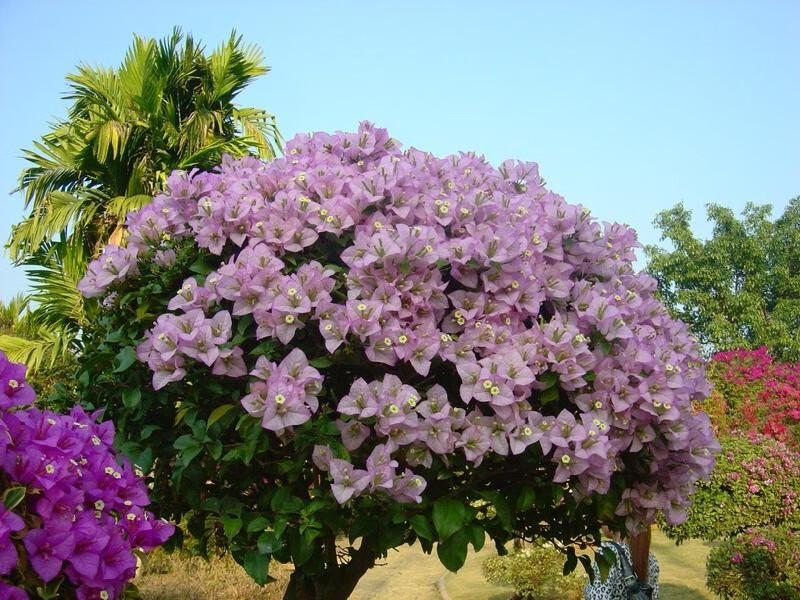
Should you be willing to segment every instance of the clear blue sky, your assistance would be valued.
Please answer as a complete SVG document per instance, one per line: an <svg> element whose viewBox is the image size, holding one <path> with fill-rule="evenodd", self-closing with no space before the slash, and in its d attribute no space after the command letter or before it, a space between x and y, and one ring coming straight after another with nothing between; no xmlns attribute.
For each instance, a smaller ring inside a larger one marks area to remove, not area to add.
<svg viewBox="0 0 800 600"><path fill-rule="evenodd" d="M24 164L19 151L47 131L47 122L64 115L64 76L80 62L118 67L134 33L164 38L176 24L213 48L235 29L263 49L272 72L240 95L240 104L262 107L276 114L285 137L311 130L351 130L364 118L386 128L404 144L442 154L472 149L496 164L508 157L537 161L550 187L572 202L586 205L598 219L631 223L645 244L659 241L651 222L657 212L682 201L694 210L696 231L707 236L703 205L715 201L739 211L747 201L773 204L776 216L800 190L800 11L799 1L525 2L521 0L364 2L209 2L203 1L69 2L0 0L0 193L0 235L4 239L22 215L22 198L9 195ZM0 260L0 299L26 288L23 273Z"/></svg>

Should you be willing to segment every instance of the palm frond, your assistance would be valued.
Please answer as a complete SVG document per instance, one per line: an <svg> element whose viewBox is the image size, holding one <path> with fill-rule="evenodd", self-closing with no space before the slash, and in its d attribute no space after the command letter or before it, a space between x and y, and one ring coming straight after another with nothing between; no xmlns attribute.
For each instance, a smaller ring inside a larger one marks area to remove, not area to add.
<svg viewBox="0 0 800 600"><path fill-rule="evenodd" d="M119 223L123 222L127 214L132 211L138 210L152 202L152 197L144 194L139 194L131 196L118 196L110 200L105 209L107 216L115 218Z"/></svg>
<svg viewBox="0 0 800 600"><path fill-rule="evenodd" d="M69 241L63 235L61 241L44 243L37 252L26 260L26 272L31 286L30 300L36 304L36 308L29 315L30 320L36 327L77 331L84 324L85 318L83 297L77 289L77 284L84 275L88 256L83 246Z"/></svg>
<svg viewBox="0 0 800 600"><path fill-rule="evenodd" d="M20 293L11 298L7 303L0 300L0 329L7 331L12 331L17 332L17 329L21 324L29 305L29 297Z"/></svg>
<svg viewBox="0 0 800 600"><path fill-rule="evenodd" d="M63 330L49 330L41 329L29 338L10 335L0 335L0 349L5 353L9 360L27 365L28 373L32 374L44 367L53 367L59 360L70 358L73 354L73 350L77 343L77 339L74 332Z"/></svg>
<svg viewBox="0 0 800 600"><path fill-rule="evenodd" d="M242 37L233 32L230 38L213 52L209 58L209 66L211 78L210 99L212 104L219 102L228 103L248 84L255 78L266 73L269 69L262 64L263 54L257 46L253 45L242 46Z"/></svg>
<svg viewBox="0 0 800 600"><path fill-rule="evenodd" d="M247 144L240 139L230 140L216 139L192 154L181 159L177 168L186 170L194 166L206 169L210 168L219 162L223 154L230 154L233 156L240 156L247 153Z"/></svg>
<svg viewBox="0 0 800 600"><path fill-rule="evenodd" d="M278 129L274 115L260 109L246 107L242 108L234 107L232 111L232 116L237 123L239 131L249 144L255 147L260 157L268 160L276 157L278 152L282 152L282 137Z"/></svg>

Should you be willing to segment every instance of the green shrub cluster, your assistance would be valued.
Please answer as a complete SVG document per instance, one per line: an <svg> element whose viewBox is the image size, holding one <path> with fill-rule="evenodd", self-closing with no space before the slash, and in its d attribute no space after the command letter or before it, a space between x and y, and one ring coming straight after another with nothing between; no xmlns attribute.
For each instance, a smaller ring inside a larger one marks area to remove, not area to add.
<svg viewBox="0 0 800 600"><path fill-rule="evenodd" d="M759 434L734 435L719 438L722 448L709 481L699 483L686 522L674 527L664 525L662 529L667 536L679 542L692 538L710 541L732 538L752 527L786 525L800 530L800 455L781 442Z"/></svg>
<svg viewBox="0 0 800 600"><path fill-rule="evenodd" d="M482 570L485 577L490 583L514 586L516 598L536 600L576 600L582 597L582 591L587 578L583 573L573 572L565 576L561 573L564 562L564 555L550 544L536 542L504 556L496 556L488 559L483 563Z"/></svg>
<svg viewBox="0 0 800 600"><path fill-rule="evenodd" d="M726 540L712 550L707 563L707 588L725 600L800 600L800 533L784 526L749 530L733 539Z"/></svg>

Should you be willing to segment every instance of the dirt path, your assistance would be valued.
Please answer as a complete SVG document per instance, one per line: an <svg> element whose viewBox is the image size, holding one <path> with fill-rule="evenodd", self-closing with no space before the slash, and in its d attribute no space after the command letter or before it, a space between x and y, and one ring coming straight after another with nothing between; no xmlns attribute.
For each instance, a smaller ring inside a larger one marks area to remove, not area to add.
<svg viewBox="0 0 800 600"><path fill-rule="evenodd" d="M437 589L436 584L443 576L447 591L452 600L505 600L513 593L513 589L490 585L486 582L481 573L481 563L495 552L488 548L477 554L470 552L464 567L456 574L449 573L441 564L435 554L431 555L424 554L418 545L402 548L390 552L384 563L370 570L361 580L349 600L441 600L442 596Z"/></svg>
<svg viewBox="0 0 800 600"><path fill-rule="evenodd" d="M411 547L407 546L389 552L387 559L366 573L359 583L349 600L440 600L441 598L436 588L436 582L446 572L436 556L424 554L419 546L415 545Z"/></svg>

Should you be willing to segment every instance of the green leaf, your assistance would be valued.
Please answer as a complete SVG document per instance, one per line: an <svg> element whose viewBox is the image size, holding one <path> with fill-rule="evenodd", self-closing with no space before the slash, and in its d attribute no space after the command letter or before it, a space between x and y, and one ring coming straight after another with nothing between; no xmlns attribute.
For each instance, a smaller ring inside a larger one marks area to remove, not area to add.
<svg viewBox="0 0 800 600"><path fill-rule="evenodd" d="M259 516L254 519L248 523L246 530L249 533L265 530L269 524L269 522L267 518Z"/></svg>
<svg viewBox="0 0 800 600"><path fill-rule="evenodd" d="M247 314L242 316L239 320L236 325L236 331L237 335L242 336L246 336L247 330L249 326L253 324L253 318L251 314Z"/></svg>
<svg viewBox="0 0 800 600"><path fill-rule="evenodd" d="M594 571L592 567L592 561L590 557L585 554L578 555L578 559L581 563L588 577L589 577L590 583L594 584Z"/></svg>
<svg viewBox="0 0 800 600"><path fill-rule="evenodd" d="M140 438L141 440L145 440L151 436L153 432L160 430L161 428L159 425L151 424L143 427L141 431Z"/></svg>
<svg viewBox="0 0 800 600"><path fill-rule="evenodd" d="M495 510L497 519L500 521L504 529L510 532L513 527L513 514L509 503L499 492L487 491L480 494L481 497L491 503Z"/></svg>
<svg viewBox="0 0 800 600"><path fill-rule="evenodd" d="M558 375L554 373L548 371L539 376L538 380L545 385L545 389L551 388L551 387L555 386L558 381Z"/></svg>
<svg viewBox="0 0 800 600"><path fill-rule="evenodd" d="M270 555L261 553L255 550L250 550L246 552L243 566L245 570L256 583L260 585L265 585L269 580L268 568L270 559Z"/></svg>
<svg viewBox="0 0 800 600"><path fill-rule="evenodd" d="M20 486L15 486L7 489L4 493L2 499L3 504L7 510L11 510L20 504L25 497L27 491L26 487Z"/></svg>
<svg viewBox="0 0 800 600"><path fill-rule="evenodd" d="M433 523L440 540L446 540L463 526L466 520L467 514L466 508L463 503L457 500L449 498L441 498L436 500L433 506L432 517Z"/></svg>
<svg viewBox="0 0 800 600"><path fill-rule="evenodd" d="M199 447L194 447L188 448L182 452L181 456L184 465L187 466L191 463L202 450L202 448L198 446Z"/></svg>
<svg viewBox="0 0 800 600"><path fill-rule="evenodd" d="M313 556L316 549L316 545L314 541L319 535L319 531L312 529L307 529L301 533L296 530L289 530L292 534L289 545L295 567L298 567L306 563Z"/></svg>
<svg viewBox="0 0 800 600"><path fill-rule="evenodd" d="M602 547L598 553L596 553L595 558L601 577L604 581L608 577L611 567L617 563L618 556L611 547Z"/></svg>
<svg viewBox="0 0 800 600"><path fill-rule="evenodd" d="M206 275L210 273L216 269L216 266L210 256L204 256L199 258L193 263L189 267L190 271L199 275Z"/></svg>
<svg viewBox="0 0 800 600"><path fill-rule="evenodd" d="M280 537L275 531L264 531L259 537L257 541L257 546L260 552L267 554L271 554L280 548L282 545Z"/></svg>
<svg viewBox="0 0 800 600"><path fill-rule="evenodd" d="M187 406L180 409L176 414L174 425L178 425L194 407L192 406Z"/></svg>
<svg viewBox="0 0 800 600"><path fill-rule="evenodd" d="M559 391L557 387L549 387L541 393L539 399L541 406L543 406L549 403L558 399L559 395Z"/></svg>
<svg viewBox="0 0 800 600"><path fill-rule="evenodd" d="M447 539L438 543L437 548L437 554L442 564L450 571L455 572L459 570L463 565L466 559L470 535L463 529L459 529L451 534Z"/></svg>
<svg viewBox="0 0 800 600"><path fill-rule="evenodd" d="M270 505L273 511L280 514L299 513L305 504L302 499L292 495L290 487L282 487L277 490L272 499Z"/></svg>
<svg viewBox="0 0 800 600"><path fill-rule="evenodd" d="M224 404L216 408L209 416L207 424L207 428L209 428L215 423L221 419L225 414L235 407L235 405L231 403L227 403L229 404Z"/></svg>
<svg viewBox="0 0 800 600"><path fill-rule="evenodd" d="M64 576L60 576L51 581L43 587L37 586L36 590L40 600L57 600L61 595L59 592L59 588L64 580Z"/></svg>
<svg viewBox="0 0 800 600"><path fill-rule="evenodd" d="M131 367L137 360L135 349L129 346L126 346L117 354L114 360L114 373L120 373L125 371Z"/></svg>
<svg viewBox="0 0 800 600"><path fill-rule="evenodd" d="M302 515L308 517L314 514L320 510L329 506L330 505L329 501L321 499L315 499L307 505L301 510Z"/></svg>
<svg viewBox="0 0 800 600"><path fill-rule="evenodd" d="M187 434L182 436L181 436L174 441L173 447L178 450L183 450L192 447L196 447L200 446L200 442L191 435Z"/></svg>
<svg viewBox="0 0 800 600"><path fill-rule="evenodd" d="M137 388L123 390L122 396L122 400L123 404L127 409L131 410L135 408L140 404L141 400L141 390Z"/></svg>
<svg viewBox="0 0 800 600"><path fill-rule="evenodd" d="M82 388L88 388L91 381L91 374L87 371L83 371L78 378L78 381Z"/></svg>
<svg viewBox="0 0 800 600"><path fill-rule="evenodd" d="M208 451L210 456L215 460L219 460L222 454L223 450L223 446L221 440L215 439L206 443L206 447Z"/></svg>
<svg viewBox="0 0 800 600"><path fill-rule="evenodd" d="M276 348L277 346L275 339L268 339L263 341L256 346L251 350L249 354L253 356L270 356Z"/></svg>
<svg viewBox="0 0 800 600"><path fill-rule="evenodd" d="M427 540L434 540L434 532L429 521L425 515L416 515L408 519L413 530L419 538Z"/></svg>
<svg viewBox="0 0 800 600"><path fill-rule="evenodd" d="M222 520L223 527L226 537L231 540L238 534L242 527L242 520L240 517L231 515L223 515Z"/></svg>
<svg viewBox="0 0 800 600"><path fill-rule="evenodd" d="M564 576L566 576L574 571L577 566L578 560L573 547L568 548L567 557L562 572Z"/></svg>
<svg viewBox="0 0 800 600"><path fill-rule="evenodd" d="M150 307L149 301L143 301L136 309L136 315L137 321L141 321L148 315L148 311Z"/></svg>
<svg viewBox="0 0 800 600"><path fill-rule="evenodd" d="M329 358L325 357L319 357L309 361L310 366L320 369L330 367L333 363Z"/></svg>
<svg viewBox="0 0 800 600"><path fill-rule="evenodd" d="M602 522L613 518L618 504L618 498L616 494L607 494L597 497L597 517Z"/></svg>
<svg viewBox="0 0 800 600"><path fill-rule="evenodd" d="M523 512L528 510L534 505L536 497L534 489L529 486L524 486L521 490L516 502L517 510Z"/></svg>
<svg viewBox="0 0 800 600"><path fill-rule="evenodd" d="M485 543L485 537L486 537L484 529L479 525L474 524L469 527L470 540L476 552L479 552L483 547Z"/></svg>
<svg viewBox="0 0 800 600"><path fill-rule="evenodd" d="M397 267L400 272L404 275L408 275L411 270L411 266L409 260L406 258L404 258Z"/></svg>

